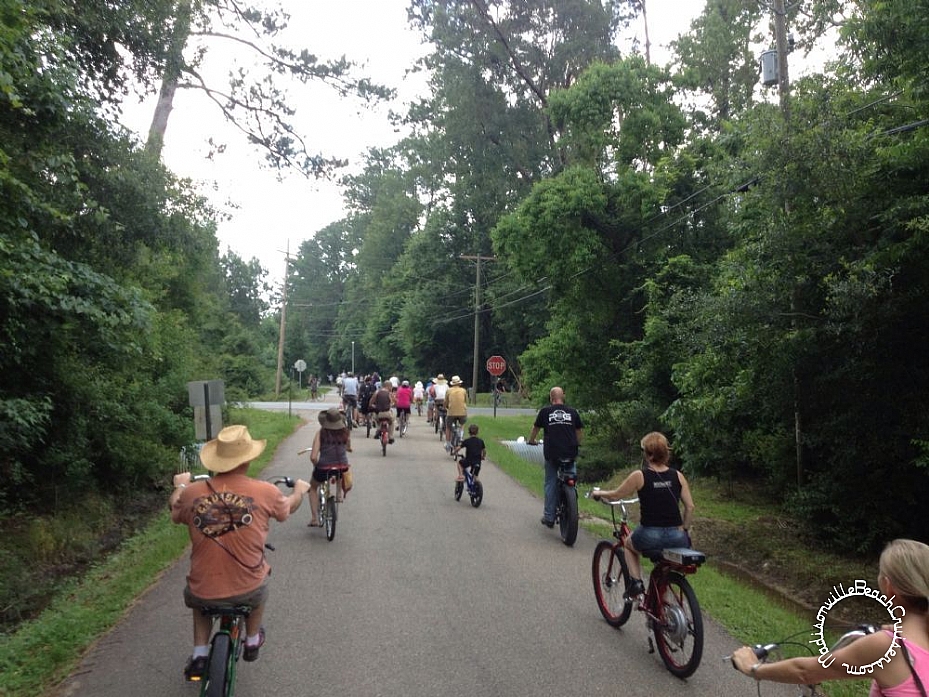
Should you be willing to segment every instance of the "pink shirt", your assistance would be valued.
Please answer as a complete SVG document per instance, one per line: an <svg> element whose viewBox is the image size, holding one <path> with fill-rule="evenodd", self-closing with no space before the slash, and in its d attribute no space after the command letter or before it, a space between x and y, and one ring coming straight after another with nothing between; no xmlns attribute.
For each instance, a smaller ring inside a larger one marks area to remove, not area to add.
<svg viewBox="0 0 929 697"><path fill-rule="evenodd" d="M396 406L400 408L411 408L413 392L409 386L402 386L398 388L396 396Z"/></svg>
<svg viewBox="0 0 929 697"><path fill-rule="evenodd" d="M872 683L869 693L869 697L921 697L921 693L911 673L904 681L895 686L881 689L876 681ZM919 675L923 685L929 689L929 651L905 639L901 638L910 654L913 661L913 668ZM897 649L896 653L900 660L906 660L901 650Z"/></svg>

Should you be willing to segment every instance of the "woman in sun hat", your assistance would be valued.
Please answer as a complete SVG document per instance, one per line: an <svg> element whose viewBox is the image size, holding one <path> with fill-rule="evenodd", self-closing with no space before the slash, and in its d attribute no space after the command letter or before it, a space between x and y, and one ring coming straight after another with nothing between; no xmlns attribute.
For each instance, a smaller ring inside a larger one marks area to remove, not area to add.
<svg viewBox="0 0 929 697"><path fill-rule="evenodd" d="M206 443L200 453L202 463L213 475L210 479L192 481L189 471L174 476L174 487L169 502L173 522L187 525L191 542L190 568L184 593L185 604L193 610L194 650L184 671L187 680L201 680L206 669L212 620L201 612L201 607L249 605L252 610L246 621L247 637L243 656L246 661L256 660L264 640L263 612L268 593L269 565L263 555L271 518L283 522L299 507L311 484L301 479L297 481L291 494L286 497L274 484L250 478L247 474L249 464L263 452L267 441L254 439L244 425L233 425L222 429L216 438Z"/></svg>
<svg viewBox="0 0 929 697"><path fill-rule="evenodd" d="M312 513L310 527L320 526L318 491L319 486L327 480L331 470L337 470L341 472L338 497L340 501L352 487L347 454L352 451L350 431L347 426L343 413L335 407L319 412L318 419L321 427L314 437L311 453L311 461L314 467L311 479L310 504Z"/></svg>

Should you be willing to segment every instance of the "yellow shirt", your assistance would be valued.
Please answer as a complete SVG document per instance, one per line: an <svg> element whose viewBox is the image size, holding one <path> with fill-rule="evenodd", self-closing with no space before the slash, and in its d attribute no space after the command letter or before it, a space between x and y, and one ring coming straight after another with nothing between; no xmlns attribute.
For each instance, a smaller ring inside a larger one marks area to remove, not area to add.
<svg viewBox="0 0 929 697"><path fill-rule="evenodd" d="M463 417L467 415L467 391L459 385L449 387L445 400L445 405L448 417Z"/></svg>

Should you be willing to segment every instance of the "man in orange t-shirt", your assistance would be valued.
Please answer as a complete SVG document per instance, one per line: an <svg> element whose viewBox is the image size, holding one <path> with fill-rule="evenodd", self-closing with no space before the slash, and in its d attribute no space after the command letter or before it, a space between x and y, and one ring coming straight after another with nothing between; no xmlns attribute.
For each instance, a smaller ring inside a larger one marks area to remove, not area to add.
<svg viewBox="0 0 929 697"><path fill-rule="evenodd" d="M201 607L249 605L252 610L246 621L247 635L243 658L248 661L256 660L265 636L261 622L268 593L267 580L271 569L263 553L271 518L282 522L299 507L310 486L305 480L298 480L291 495L286 496L272 483L251 479L247 474L248 466L265 448L266 440L253 440L245 426L236 425L223 428L217 437L204 445L200 455L203 464L213 475L210 479L191 482L189 471L174 476L175 489L169 499L172 521L187 525L192 545L189 574L184 594L185 604L193 610L194 651L184 671L188 680L201 680L206 669L212 620L201 612Z"/></svg>

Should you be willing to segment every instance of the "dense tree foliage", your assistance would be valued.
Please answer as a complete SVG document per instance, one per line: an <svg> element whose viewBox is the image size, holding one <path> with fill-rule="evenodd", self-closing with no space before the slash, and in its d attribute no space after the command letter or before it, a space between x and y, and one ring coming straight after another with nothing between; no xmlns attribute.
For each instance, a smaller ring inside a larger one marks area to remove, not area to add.
<svg viewBox="0 0 929 697"><path fill-rule="evenodd" d="M623 453L648 429L660 428L672 434L679 463L692 471L733 480L759 479L810 523L810 529L850 549L873 549L890 535L929 536L929 527L916 513L929 492L926 410L919 407L929 367L922 348L927 330L925 52L917 51L925 7L895 3L817 3L791 8L787 19L802 51L832 40L841 26L841 47L829 72L796 81L783 112L758 85L758 46L773 45L770 19L759 4L712 0L675 47L678 54L666 69L617 53L612 39L640 3L509 1L413 2L410 19L435 46L421 68L430 71L432 93L401 117L413 133L390 152L373 152L364 175L346 182L355 264L329 288L339 292L339 314L329 316L330 368L345 368L350 337L363 348L363 365L422 376L439 370L469 375L475 310L485 346L506 355L521 385L543 400L551 383L562 383L576 404L597 409L592 425L597 442ZM486 257L479 306L475 307L474 269L464 258ZM883 512L889 498L909 512L889 520Z"/></svg>
<svg viewBox="0 0 929 697"><path fill-rule="evenodd" d="M148 156L110 121L100 104L118 102L128 71L141 80L160 55L149 28L160 21L156 5L122 3L108 8L89 2L85 12L73 12L73 3L25 3L3 0L0 109L0 226L0 326L4 348L0 358L0 442L3 446L0 510L11 514L39 503L36 513L60 504L62 491L70 501L96 489L118 495L153 490L176 459L178 446L193 439L185 382L197 379L229 378L232 393L261 390L270 372L254 359L261 351L261 274L256 262L246 265L232 255L219 258L212 212L202 199ZM247 367L237 369L231 356L241 356Z"/></svg>

